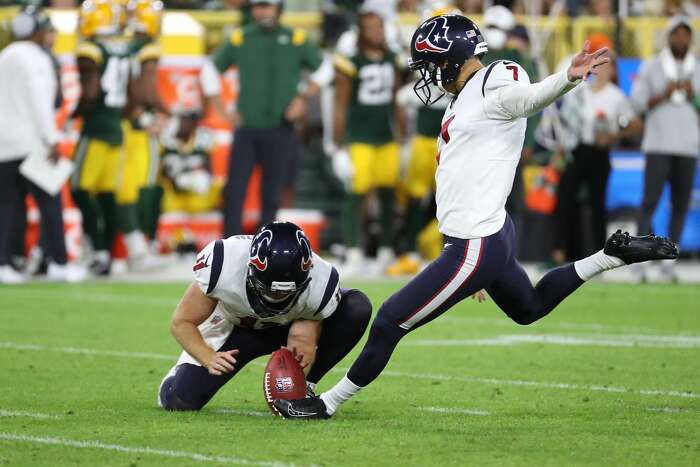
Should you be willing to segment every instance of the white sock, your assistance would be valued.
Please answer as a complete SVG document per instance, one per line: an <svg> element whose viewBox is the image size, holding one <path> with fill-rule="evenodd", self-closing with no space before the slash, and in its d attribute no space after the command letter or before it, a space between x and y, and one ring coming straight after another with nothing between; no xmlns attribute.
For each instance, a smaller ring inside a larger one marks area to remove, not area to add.
<svg viewBox="0 0 700 467"><path fill-rule="evenodd" d="M619 258L605 254L602 249L596 253L583 259L574 262L574 267L576 272L582 280L586 281L590 279L601 272L613 269L625 265L625 263Z"/></svg>
<svg viewBox="0 0 700 467"><path fill-rule="evenodd" d="M144 235L141 231L135 230L125 235L124 238L127 247L128 253L128 257L131 259L139 258L146 254L148 250L148 246Z"/></svg>
<svg viewBox="0 0 700 467"><path fill-rule="evenodd" d="M320 395L320 398L324 401L328 415L332 415L342 403L348 400L362 389L362 388L356 385L348 379L346 374L334 387Z"/></svg>

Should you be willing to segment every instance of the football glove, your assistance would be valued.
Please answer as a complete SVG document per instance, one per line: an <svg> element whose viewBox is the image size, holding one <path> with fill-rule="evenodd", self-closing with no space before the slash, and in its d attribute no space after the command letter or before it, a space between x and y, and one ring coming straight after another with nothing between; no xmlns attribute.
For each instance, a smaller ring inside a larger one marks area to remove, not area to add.
<svg viewBox="0 0 700 467"><path fill-rule="evenodd" d="M344 149L337 149L332 156L332 166L335 176L347 187L349 187L352 181L354 174L354 168L348 152Z"/></svg>

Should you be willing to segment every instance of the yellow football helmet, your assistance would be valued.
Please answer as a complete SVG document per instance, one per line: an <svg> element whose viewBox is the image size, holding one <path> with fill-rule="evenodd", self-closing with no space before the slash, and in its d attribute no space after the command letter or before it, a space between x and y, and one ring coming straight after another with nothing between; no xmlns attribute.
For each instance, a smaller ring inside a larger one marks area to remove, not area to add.
<svg viewBox="0 0 700 467"><path fill-rule="evenodd" d="M120 34L120 26L121 8L118 3L107 0L85 0L80 7L79 32L83 37L104 36Z"/></svg>
<svg viewBox="0 0 700 467"><path fill-rule="evenodd" d="M133 32L145 34L152 38L157 37L160 32L163 12L164 8L161 0L129 0L128 8L130 19L130 25Z"/></svg>

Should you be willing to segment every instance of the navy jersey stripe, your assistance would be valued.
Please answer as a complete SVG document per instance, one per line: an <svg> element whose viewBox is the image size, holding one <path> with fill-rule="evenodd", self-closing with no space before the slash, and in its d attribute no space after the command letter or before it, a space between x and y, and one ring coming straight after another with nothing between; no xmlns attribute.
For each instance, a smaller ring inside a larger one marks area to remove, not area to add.
<svg viewBox="0 0 700 467"><path fill-rule="evenodd" d="M315 315L321 312L326 306L332 297L335 290L338 284L339 280L339 275L336 268L332 267L330 277L327 283L321 303L316 311Z"/></svg>
<svg viewBox="0 0 700 467"><path fill-rule="evenodd" d="M216 286L220 276L222 269L223 263L224 249L223 240L220 239L215 241L213 250L212 267L210 278L206 293L208 295L213 291Z"/></svg>
<svg viewBox="0 0 700 467"><path fill-rule="evenodd" d="M482 85L482 96L486 97L485 96L485 85L495 65L499 63L501 61L496 61L489 66L485 74L484 79Z"/></svg>

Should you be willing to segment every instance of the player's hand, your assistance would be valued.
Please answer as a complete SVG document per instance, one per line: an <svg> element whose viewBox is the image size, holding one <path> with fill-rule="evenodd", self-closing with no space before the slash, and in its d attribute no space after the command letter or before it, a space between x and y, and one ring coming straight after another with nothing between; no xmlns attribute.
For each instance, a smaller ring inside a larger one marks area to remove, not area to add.
<svg viewBox="0 0 700 467"><path fill-rule="evenodd" d="M482 302L486 301L487 295L484 289L482 289L470 297L474 300L478 300L478 303L482 303Z"/></svg>
<svg viewBox="0 0 700 467"><path fill-rule="evenodd" d="M287 107L285 113L285 119L291 122L295 122L302 119L305 115L307 106L306 99L301 96L297 95L290 103Z"/></svg>
<svg viewBox="0 0 700 467"><path fill-rule="evenodd" d="M339 149L331 156L333 171L336 177L348 187L354 175L354 168L348 151L344 149Z"/></svg>
<svg viewBox="0 0 700 467"><path fill-rule="evenodd" d="M603 47L590 54L591 42L587 40L584 44L582 51L573 58L570 66L567 71L567 76L569 81L573 82L581 79L585 80L591 75L596 75L598 68L607 64L610 62L610 58L606 55L609 49L607 47Z"/></svg>
<svg viewBox="0 0 700 467"><path fill-rule="evenodd" d="M227 373L229 373L233 371L237 362L236 358L234 356L240 353L238 349L222 352L216 352L205 366L210 374L217 376Z"/></svg>
<svg viewBox="0 0 700 467"><path fill-rule="evenodd" d="M690 81L684 80L686 81L679 82L677 86L680 90L684 91L686 95L689 99L691 99L693 95L693 89L691 84Z"/></svg>
<svg viewBox="0 0 700 467"><path fill-rule="evenodd" d="M315 355L315 351L313 349L309 349L305 351L299 350L296 346L288 347L283 346L280 348L284 348L292 352L293 356L297 361L300 365L302 369L306 369L314 359Z"/></svg>
<svg viewBox="0 0 700 467"><path fill-rule="evenodd" d="M666 99L670 99L670 98L675 91L679 88L679 83L675 81L670 81L666 87L664 91L663 96Z"/></svg>

